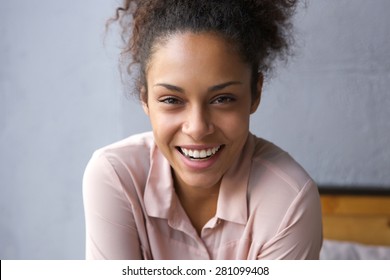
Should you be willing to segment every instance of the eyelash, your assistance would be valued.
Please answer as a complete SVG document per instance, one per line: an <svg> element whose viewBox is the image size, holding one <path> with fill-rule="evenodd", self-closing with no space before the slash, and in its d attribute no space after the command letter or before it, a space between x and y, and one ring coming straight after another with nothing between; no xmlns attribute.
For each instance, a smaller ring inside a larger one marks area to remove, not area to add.
<svg viewBox="0 0 390 280"><path fill-rule="evenodd" d="M236 100L234 97L230 96L219 96L213 100L212 103L215 104L225 104L233 102Z"/></svg>
<svg viewBox="0 0 390 280"><path fill-rule="evenodd" d="M178 99L174 97L168 97L164 98L160 100L159 101L159 102L164 103L170 105L174 105L183 103Z"/></svg>
<svg viewBox="0 0 390 280"><path fill-rule="evenodd" d="M231 96L219 96L215 98L209 103L214 104L227 104L233 102L237 100L233 97ZM159 100L160 103L163 103L169 105L179 105L183 103L181 100L175 97L166 97L164 98Z"/></svg>

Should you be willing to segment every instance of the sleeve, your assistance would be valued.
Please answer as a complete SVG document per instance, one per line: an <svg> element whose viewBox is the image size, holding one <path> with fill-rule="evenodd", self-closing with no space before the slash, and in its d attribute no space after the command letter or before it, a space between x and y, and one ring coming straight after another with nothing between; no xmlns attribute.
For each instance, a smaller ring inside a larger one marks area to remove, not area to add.
<svg viewBox="0 0 390 280"><path fill-rule="evenodd" d="M130 201L125 194L120 180L112 165L104 155L98 155L94 154L88 164L84 173L83 182L83 199L85 216L86 234L86 259L142 259L140 244L132 208Z"/></svg>
<svg viewBox="0 0 390 280"><path fill-rule="evenodd" d="M291 204L286 214L279 227L277 234L263 246L258 258L259 259L318 259L322 245L322 222L321 205L318 190L316 184L310 179L301 190Z"/></svg>

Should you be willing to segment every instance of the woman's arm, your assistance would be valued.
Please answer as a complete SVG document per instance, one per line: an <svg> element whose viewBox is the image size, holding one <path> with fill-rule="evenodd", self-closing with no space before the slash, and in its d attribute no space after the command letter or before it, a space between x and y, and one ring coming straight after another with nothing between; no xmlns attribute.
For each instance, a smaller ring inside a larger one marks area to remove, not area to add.
<svg viewBox="0 0 390 280"><path fill-rule="evenodd" d="M319 255L322 244L322 219L320 199L316 185L311 179L305 185L291 204L284 218L279 227L278 232L271 240L264 245L257 259L319 259Z"/></svg>
<svg viewBox="0 0 390 280"><path fill-rule="evenodd" d="M142 259L139 239L131 203L124 192L122 184L112 165L104 155L95 155L91 159L86 168L83 180L83 194L86 228L86 259Z"/></svg>

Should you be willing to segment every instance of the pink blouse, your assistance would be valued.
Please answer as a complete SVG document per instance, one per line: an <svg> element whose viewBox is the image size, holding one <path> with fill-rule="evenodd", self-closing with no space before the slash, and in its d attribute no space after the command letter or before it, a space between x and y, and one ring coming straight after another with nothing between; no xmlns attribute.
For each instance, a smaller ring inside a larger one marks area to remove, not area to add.
<svg viewBox="0 0 390 280"><path fill-rule="evenodd" d="M322 243L322 226L320 200L316 185L300 165L285 152L271 143L250 134L242 153L222 179L216 214L203 228L199 236L182 207L175 193L169 163L155 145L152 133L148 132L130 137L96 151L92 157L86 168L83 181L83 191L86 225L86 259L93 259L318 259Z"/></svg>

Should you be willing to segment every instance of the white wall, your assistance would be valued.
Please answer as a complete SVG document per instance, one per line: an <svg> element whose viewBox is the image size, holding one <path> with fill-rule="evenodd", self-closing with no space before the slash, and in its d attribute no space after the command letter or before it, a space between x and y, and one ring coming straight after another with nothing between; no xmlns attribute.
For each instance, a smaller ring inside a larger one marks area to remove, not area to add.
<svg viewBox="0 0 390 280"><path fill-rule="evenodd" d="M131 134L150 129L148 122L137 103L123 99L117 68L117 51L112 37L108 36L106 48L103 44L104 21L111 15L116 1L90 0L68 2L56 0L1 0L0 7L0 259L82 259L84 255L84 222L81 193L81 181L84 168L93 150ZM269 139L288 151L322 184L357 184L390 186L390 93L390 20L388 16L390 2L386 0L348 0L340 1L317 0L308 2L308 7L300 11L297 18L298 42L300 47L288 66L278 69L273 80L267 84L259 110L252 118L252 130L258 135Z"/></svg>

